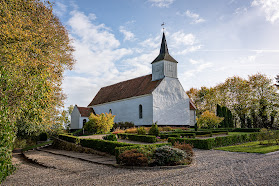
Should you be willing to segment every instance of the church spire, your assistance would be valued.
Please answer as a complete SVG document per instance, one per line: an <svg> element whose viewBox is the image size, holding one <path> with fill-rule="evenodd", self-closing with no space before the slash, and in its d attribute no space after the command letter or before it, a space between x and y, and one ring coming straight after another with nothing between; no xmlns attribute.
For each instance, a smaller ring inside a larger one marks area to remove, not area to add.
<svg viewBox="0 0 279 186"><path fill-rule="evenodd" d="M164 31L163 34L161 44L160 52L159 54L151 64L155 63L153 62L157 62L163 60L164 60L172 62L178 63L171 55L170 57L170 53L169 55L166 39Z"/></svg>

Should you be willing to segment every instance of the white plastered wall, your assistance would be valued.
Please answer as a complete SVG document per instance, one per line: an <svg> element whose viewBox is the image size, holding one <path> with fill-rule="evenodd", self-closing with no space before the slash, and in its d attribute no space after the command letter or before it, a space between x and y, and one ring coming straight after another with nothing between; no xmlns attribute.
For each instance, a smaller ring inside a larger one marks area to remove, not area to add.
<svg viewBox="0 0 279 186"><path fill-rule="evenodd" d="M76 105L75 106L71 114L71 121L70 128L73 129L79 129L80 127L80 123L79 125L80 121L80 114Z"/></svg>
<svg viewBox="0 0 279 186"><path fill-rule="evenodd" d="M190 120L189 98L182 86L177 78L173 78L165 77L157 88L152 92L153 96L153 120L154 122L158 122L158 125L189 125L193 126L193 125Z"/></svg>
<svg viewBox="0 0 279 186"><path fill-rule="evenodd" d="M151 125L152 123L153 115L152 117L153 112L152 105L153 101L152 100L152 95L150 94L151 95L147 95L130 98L112 102L98 105L94 105L93 108L96 114L104 113L108 113L110 109L112 110L112 114L115 115L114 123L115 122L133 122L136 126L143 125ZM142 106L142 114L143 116L141 120L139 117L139 107L140 103Z"/></svg>
<svg viewBox="0 0 279 186"><path fill-rule="evenodd" d="M79 122L79 127L80 129L83 128L83 120L86 119L86 122L89 120L88 117L80 117Z"/></svg>

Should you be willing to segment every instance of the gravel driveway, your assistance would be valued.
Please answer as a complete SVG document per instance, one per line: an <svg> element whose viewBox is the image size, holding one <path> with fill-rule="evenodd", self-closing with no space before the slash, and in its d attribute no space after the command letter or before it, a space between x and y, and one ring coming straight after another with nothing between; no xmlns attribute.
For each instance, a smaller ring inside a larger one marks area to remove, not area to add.
<svg viewBox="0 0 279 186"><path fill-rule="evenodd" d="M201 150L195 149L196 157L196 162L193 166L180 169L176 169L160 170L156 169L152 170L136 170L117 168L99 165L61 156L48 154L42 154L51 159L51 163L56 165L57 169L45 168L22 161L19 157L15 156L14 161L20 164L16 172L7 178L3 185L278 185L279 181L279 152L264 155L262 154L254 154L230 152L211 150Z"/></svg>

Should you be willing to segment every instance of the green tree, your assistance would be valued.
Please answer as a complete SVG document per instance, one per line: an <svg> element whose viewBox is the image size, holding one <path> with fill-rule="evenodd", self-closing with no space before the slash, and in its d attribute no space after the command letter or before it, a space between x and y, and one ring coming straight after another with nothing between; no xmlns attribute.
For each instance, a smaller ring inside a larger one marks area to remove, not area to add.
<svg viewBox="0 0 279 186"><path fill-rule="evenodd" d="M73 50L66 30L57 17L52 12L51 4L47 2L45 3L38 0L0 0L0 93L0 135L1 139L0 154L0 173L0 182L13 170L10 160L11 156L11 146L16 134L24 136L31 135L39 135L42 131L53 130L52 126L56 124L56 118L59 113L59 109L63 104L64 97L61 87L64 69L72 69L74 62L72 54Z"/></svg>
<svg viewBox="0 0 279 186"><path fill-rule="evenodd" d="M85 124L84 128L87 132L101 134L109 132L112 128L114 123L114 119L115 115L113 115L110 113L102 113L98 115L99 114L94 115L93 112L89 117L89 121L86 123Z"/></svg>

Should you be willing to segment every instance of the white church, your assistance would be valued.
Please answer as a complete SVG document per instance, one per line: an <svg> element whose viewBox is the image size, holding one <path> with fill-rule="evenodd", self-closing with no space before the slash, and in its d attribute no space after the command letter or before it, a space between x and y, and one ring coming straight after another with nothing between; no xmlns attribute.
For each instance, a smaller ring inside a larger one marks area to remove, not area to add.
<svg viewBox="0 0 279 186"><path fill-rule="evenodd" d="M71 129L77 129L82 128L84 123L88 121L90 113L98 114L111 112L115 117L115 122L132 122L137 126L148 126L155 122L159 125L170 126L194 126L196 119L195 106L186 93L178 79L177 74L177 66L178 62L169 54L165 34L163 34L160 51L159 55L152 61L152 74L147 75L128 80L104 87L102 87L87 107L75 107L71 115Z"/></svg>

